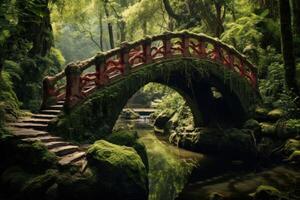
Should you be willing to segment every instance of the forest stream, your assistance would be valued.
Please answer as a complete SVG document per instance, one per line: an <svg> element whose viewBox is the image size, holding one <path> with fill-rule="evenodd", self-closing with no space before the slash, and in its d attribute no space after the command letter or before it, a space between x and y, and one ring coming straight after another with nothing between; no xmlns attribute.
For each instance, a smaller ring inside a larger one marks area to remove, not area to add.
<svg viewBox="0 0 300 200"><path fill-rule="evenodd" d="M180 200L216 199L212 196L230 197L232 199L251 199L249 194L254 192L259 185L271 185L280 188L284 190L293 191L292 193L299 193L299 181L294 180L300 180L300 173L294 170L292 166L278 165L269 167L262 169L258 169L254 166L239 160L230 160L194 152L179 148L169 143L166 138L155 134L150 122L146 119L139 119L137 120L120 120L116 123L123 123L130 124L131 128L137 131L141 142L145 144L148 156L149 166L149 200L171 200L175 199Z"/></svg>

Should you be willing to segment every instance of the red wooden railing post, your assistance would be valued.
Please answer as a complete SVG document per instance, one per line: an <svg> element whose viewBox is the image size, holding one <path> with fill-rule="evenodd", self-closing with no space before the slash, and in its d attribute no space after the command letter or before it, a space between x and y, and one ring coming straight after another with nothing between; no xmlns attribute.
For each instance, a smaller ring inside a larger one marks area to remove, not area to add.
<svg viewBox="0 0 300 200"><path fill-rule="evenodd" d="M182 36L182 42L183 56L186 57L190 57L189 42L190 44L189 40L189 36L187 32L184 32Z"/></svg>
<svg viewBox="0 0 300 200"><path fill-rule="evenodd" d="M143 45L143 55L145 60L145 64L148 64L152 62L151 47L151 37L150 39L149 37L145 39L142 45Z"/></svg>
<svg viewBox="0 0 300 200"><path fill-rule="evenodd" d="M126 75L130 73L131 67L129 61L129 49L128 45L130 45L126 42L122 42L121 44L120 59L123 70L123 75Z"/></svg>
<svg viewBox="0 0 300 200"><path fill-rule="evenodd" d="M172 55L171 49L172 47L171 41L172 35L171 37L170 33L164 33L163 43L164 47L164 57L167 58L171 57Z"/></svg>
<svg viewBox="0 0 300 200"><path fill-rule="evenodd" d="M80 99L82 95L81 94L81 80L80 76L81 74L81 70L79 66L74 63L70 63L66 68L65 71L67 83L66 90L66 99L65 106L68 110L70 108L77 103Z"/></svg>
<svg viewBox="0 0 300 200"><path fill-rule="evenodd" d="M96 84L99 86L105 85L108 81L108 79L105 73L106 69L105 60L105 55L101 53L98 53L95 60L96 72Z"/></svg>

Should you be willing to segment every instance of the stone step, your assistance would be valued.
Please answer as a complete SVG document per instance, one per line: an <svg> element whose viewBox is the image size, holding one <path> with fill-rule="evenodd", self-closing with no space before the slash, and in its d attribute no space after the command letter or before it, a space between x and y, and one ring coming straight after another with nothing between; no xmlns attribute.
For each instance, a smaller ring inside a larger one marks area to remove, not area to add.
<svg viewBox="0 0 300 200"><path fill-rule="evenodd" d="M87 161L85 156L84 158L73 163L72 164L76 166L80 167L80 171L83 172L85 171L87 166Z"/></svg>
<svg viewBox="0 0 300 200"><path fill-rule="evenodd" d="M40 131L32 129L28 129L16 128L12 128L14 127L10 128L10 131L15 135L18 137L23 138L31 138L29 137L33 138L34 137L45 136L49 135L49 133L44 131Z"/></svg>
<svg viewBox="0 0 300 200"><path fill-rule="evenodd" d="M50 119L36 118L35 118L21 118L19 122L28 123L32 123L43 124L47 124L52 120Z"/></svg>
<svg viewBox="0 0 300 200"><path fill-rule="evenodd" d="M66 155L60 158L62 159L59 160L59 164L64 165L65 165L77 162L84 159L86 154L85 152L79 152L77 151L71 154Z"/></svg>
<svg viewBox="0 0 300 200"><path fill-rule="evenodd" d="M53 115L47 114L34 114L33 113L32 118L45 119L52 119L58 116L55 114L56 115L51 114Z"/></svg>
<svg viewBox="0 0 300 200"><path fill-rule="evenodd" d="M54 115L58 115L61 111L62 110L41 110L40 112L41 114Z"/></svg>
<svg viewBox="0 0 300 200"><path fill-rule="evenodd" d="M49 110L62 110L63 109L63 105L53 105L49 107Z"/></svg>
<svg viewBox="0 0 300 200"><path fill-rule="evenodd" d="M58 156L64 156L68 154L75 153L73 152L78 151L78 146L70 145L66 145L68 146L63 146L51 149L49 151L54 153Z"/></svg>
<svg viewBox="0 0 300 200"><path fill-rule="evenodd" d="M51 142L62 141L62 138L49 135L49 137L47 134L46 136L42 136L29 138L22 139L23 141L34 142L36 141L40 141L44 143Z"/></svg>
<svg viewBox="0 0 300 200"><path fill-rule="evenodd" d="M48 124L31 123L21 123L15 122L17 123L9 123L8 125L15 127L21 128L25 128L39 130L47 130Z"/></svg>
<svg viewBox="0 0 300 200"><path fill-rule="evenodd" d="M60 141L55 141L53 142L48 142L43 144L49 149L55 148L68 145L70 144L68 142Z"/></svg>
<svg viewBox="0 0 300 200"><path fill-rule="evenodd" d="M63 100L59 101L58 100L57 105L62 105L66 102Z"/></svg>

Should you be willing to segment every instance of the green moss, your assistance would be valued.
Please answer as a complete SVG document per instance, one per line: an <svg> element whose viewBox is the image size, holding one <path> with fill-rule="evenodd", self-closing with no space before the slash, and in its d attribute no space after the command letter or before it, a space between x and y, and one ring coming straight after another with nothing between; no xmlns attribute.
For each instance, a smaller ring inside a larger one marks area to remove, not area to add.
<svg viewBox="0 0 300 200"><path fill-rule="evenodd" d="M25 199L29 199L33 200L36 199L36 200L44 198L47 191L56 181L58 174L58 172L54 170L48 170L45 174L32 178L30 181L26 182L26 183L22 189L23 194Z"/></svg>
<svg viewBox="0 0 300 200"><path fill-rule="evenodd" d="M282 193L277 189L274 187L266 185L261 185L256 189L255 193L250 194L250 196L252 196L254 200L281 200L286 199Z"/></svg>
<svg viewBox="0 0 300 200"><path fill-rule="evenodd" d="M21 156L18 158L21 162L23 160L23 162L24 166L29 167L35 166L36 168L37 169L50 167L56 165L57 161L57 157L53 153L49 152L45 146L40 142L37 142L33 143L22 143L17 145L17 149L19 153L18 156ZM23 159L26 157L27 159Z"/></svg>
<svg viewBox="0 0 300 200"><path fill-rule="evenodd" d="M124 145L129 147L133 147L141 158L148 172L148 159L146 149L144 145L138 141L138 136L136 131L117 131L119 132L114 132L107 137L106 140L112 143L119 145Z"/></svg>
<svg viewBox="0 0 300 200"><path fill-rule="evenodd" d="M87 151L87 156L89 165L92 169L97 177L98 183L101 190L105 191L103 195L109 195L111 199L148 199L148 185L147 172L145 166L135 150L131 147L121 146L113 144L103 140L99 140L94 143Z"/></svg>

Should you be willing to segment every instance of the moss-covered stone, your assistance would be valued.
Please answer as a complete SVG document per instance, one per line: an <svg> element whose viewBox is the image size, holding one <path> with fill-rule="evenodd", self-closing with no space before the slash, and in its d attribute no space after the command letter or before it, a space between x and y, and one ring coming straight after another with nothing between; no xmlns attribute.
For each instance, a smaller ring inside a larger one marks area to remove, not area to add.
<svg viewBox="0 0 300 200"><path fill-rule="evenodd" d="M265 185L261 185L256 189L255 193L250 194L250 196L252 196L254 200L287 200L287 199L279 190L274 187Z"/></svg>
<svg viewBox="0 0 300 200"><path fill-rule="evenodd" d="M22 191L24 199L36 200L45 199L46 197L46 193L51 186L56 183L58 172L54 170L48 170L46 173L39 176L33 178L29 181L23 186Z"/></svg>
<svg viewBox="0 0 300 200"><path fill-rule="evenodd" d="M114 132L106 138L106 140L112 143L119 145L124 145L129 147L133 147L141 158L148 172L148 159L146 149L144 145L138 141L138 135L136 131L117 131L119 132Z"/></svg>
<svg viewBox="0 0 300 200"><path fill-rule="evenodd" d="M276 109L274 109L269 112L268 112L267 116L272 120L277 120L285 116L285 113L282 109L278 108Z"/></svg>
<svg viewBox="0 0 300 200"><path fill-rule="evenodd" d="M270 123L262 122L261 124L260 122L262 136L271 137L276 137L276 125Z"/></svg>
<svg viewBox="0 0 300 200"><path fill-rule="evenodd" d="M106 194L104 196L108 197L112 199L128 199L137 200L148 199L148 182L146 168L141 159L133 148L129 147L116 145L103 140L99 140L94 143L88 150L87 158L88 158L89 165L95 173L99 184L99 188Z"/></svg>
<svg viewBox="0 0 300 200"><path fill-rule="evenodd" d="M8 167L13 165L17 165L21 166L26 170L28 169L33 172L40 172L48 168L57 166L57 158L54 153L49 152L45 146L39 142L30 143L19 140L13 135L8 135L7 137L0 139L0 152L2 152L1 158L4 164L0 166L0 173L4 169Z"/></svg>
<svg viewBox="0 0 300 200"><path fill-rule="evenodd" d="M267 120L268 118L267 113L268 115L269 110L267 108L261 107L256 107L255 112L255 119L260 120Z"/></svg>
<svg viewBox="0 0 300 200"><path fill-rule="evenodd" d="M208 129L206 128L200 129L196 128L194 132L188 133L189 132L172 134L169 139L174 143L177 142L178 146L189 149L204 153L215 154L220 154L224 156L242 159L250 159L256 156L257 151L255 145L255 139L249 130L229 129L224 130L216 129Z"/></svg>

